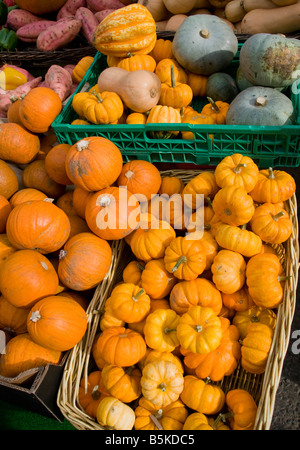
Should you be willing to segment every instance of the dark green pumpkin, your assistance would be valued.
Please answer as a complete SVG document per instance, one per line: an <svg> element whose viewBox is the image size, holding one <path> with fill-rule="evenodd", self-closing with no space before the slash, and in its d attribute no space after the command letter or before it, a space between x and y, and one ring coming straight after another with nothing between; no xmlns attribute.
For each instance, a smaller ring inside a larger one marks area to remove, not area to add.
<svg viewBox="0 0 300 450"><path fill-rule="evenodd" d="M243 73L247 80L254 85L273 87L287 87L300 78L300 40L293 38L288 38L282 35L278 35L265 33L258 33L247 39L243 45L240 52L240 66Z"/></svg>
<svg viewBox="0 0 300 450"><path fill-rule="evenodd" d="M294 122L294 108L291 100L284 94L275 88L256 86L252 86L240 92L231 103L226 116L226 124L231 125L273 126L277 126L292 125Z"/></svg>
<svg viewBox="0 0 300 450"><path fill-rule="evenodd" d="M221 19L218 16L205 14L195 14L187 17L183 22L175 33L172 46L173 53L176 59L183 67L191 72L208 76L216 72L221 71L231 63L238 49L238 41L232 29Z"/></svg>
<svg viewBox="0 0 300 450"><path fill-rule="evenodd" d="M222 72L218 72L213 74L208 77L206 90L207 96L212 98L216 101L221 101L231 103L236 96L239 92L239 90L234 79L229 74Z"/></svg>

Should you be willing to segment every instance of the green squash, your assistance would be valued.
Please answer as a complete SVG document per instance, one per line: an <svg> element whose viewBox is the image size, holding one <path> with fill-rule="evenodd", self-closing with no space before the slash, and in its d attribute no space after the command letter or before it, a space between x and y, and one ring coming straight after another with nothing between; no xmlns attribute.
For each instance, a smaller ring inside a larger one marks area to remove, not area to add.
<svg viewBox="0 0 300 450"><path fill-rule="evenodd" d="M187 17L175 33L172 46L173 53L177 61L186 69L194 73L208 76L216 72L221 71L231 63L238 50L238 41L232 29L221 19L218 16L205 14L195 14Z"/></svg>
<svg viewBox="0 0 300 450"><path fill-rule="evenodd" d="M278 35L265 33L258 33L247 39L243 45L240 52L240 67L246 79L254 85L270 87L287 87L300 78L300 40L293 38L288 38L282 35Z"/></svg>
<svg viewBox="0 0 300 450"><path fill-rule="evenodd" d="M239 66L236 73L236 83L240 91L241 91L249 87L251 87L254 85L248 81L245 77L241 69L241 66Z"/></svg>
<svg viewBox="0 0 300 450"><path fill-rule="evenodd" d="M216 101L221 101L229 103L234 99L239 92L239 90L234 79L228 74L224 72L218 72L209 76L207 82L206 90L207 96L212 98Z"/></svg>
<svg viewBox="0 0 300 450"><path fill-rule="evenodd" d="M287 96L276 89L268 87L254 86L246 89L240 92L231 103L226 116L226 124L231 125L271 126L281 126L294 124L294 109L292 101Z"/></svg>

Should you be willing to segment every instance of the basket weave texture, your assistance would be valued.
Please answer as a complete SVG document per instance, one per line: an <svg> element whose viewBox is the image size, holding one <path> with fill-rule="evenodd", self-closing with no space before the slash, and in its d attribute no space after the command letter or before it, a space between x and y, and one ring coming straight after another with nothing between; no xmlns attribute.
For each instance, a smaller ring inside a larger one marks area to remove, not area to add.
<svg viewBox="0 0 300 450"><path fill-rule="evenodd" d="M249 373L239 365L232 375L224 377L220 382L216 383L224 390L225 394L232 389L245 389L252 395L258 406L254 430L266 430L270 429L277 391L280 380L284 360L288 347L292 322L294 314L296 301L296 291L298 279L299 255L297 205L295 193L286 203L286 209L293 223L293 232L289 239L283 244L274 246L288 278L285 283L283 299L276 312L277 318L272 344L269 354L265 372L259 375ZM122 271L131 259L129 248L123 241L114 241L112 245L113 259L110 270L106 277L98 286L87 310L88 320L87 332L81 342L72 349L66 363L57 398L57 403L64 417L78 430L105 430L102 426L84 412L77 400L80 381L83 377L87 378L92 363L91 348L95 337L100 331L99 324L101 315L104 310L105 302L117 281L122 280ZM178 176L186 183L199 174L198 170L170 170L161 172L161 176Z"/></svg>

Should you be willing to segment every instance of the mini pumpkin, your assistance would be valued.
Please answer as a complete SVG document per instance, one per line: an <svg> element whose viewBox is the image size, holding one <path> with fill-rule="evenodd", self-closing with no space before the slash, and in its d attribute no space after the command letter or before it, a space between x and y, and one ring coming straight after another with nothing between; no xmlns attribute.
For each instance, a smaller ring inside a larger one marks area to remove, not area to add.
<svg viewBox="0 0 300 450"><path fill-rule="evenodd" d="M113 365L106 364L102 370L102 377L103 383L110 395L120 400L125 403L129 403L134 400L138 398L141 394L141 389L140 380L142 375L140 370L136 367L132 366L124 368Z"/></svg>
<svg viewBox="0 0 300 450"><path fill-rule="evenodd" d="M78 401L80 405L89 416L95 419L97 411L98 406L101 401L105 396L109 396L109 393L104 393L100 390L103 383L102 378L102 374L100 370L96 370L88 374L87 380L84 376L81 380L78 391Z"/></svg>
<svg viewBox="0 0 300 450"><path fill-rule="evenodd" d="M252 430L254 427L257 411L257 406L254 399L251 394L247 391L243 389L231 389L226 395L226 399L225 399L228 410L228 412L224 414L220 414L215 422L215 423L220 420L229 420L230 428L234 430Z"/></svg>
<svg viewBox="0 0 300 450"><path fill-rule="evenodd" d="M206 115L211 116L215 124L225 124L226 122L227 111L228 111L230 104L226 102L218 100L219 101L215 101L209 97L208 98L209 103L204 106L201 111L202 114Z"/></svg>
<svg viewBox="0 0 300 450"><path fill-rule="evenodd" d="M200 413L210 415L218 413L223 407L225 403L225 394L223 390L217 385L210 384L207 382L192 375L186 375L184 378L184 387L180 397L184 404L189 408Z"/></svg>
<svg viewBox="0 0 300 450"><path fill-rule="evenodd" d="M150 348L163 352L166 351L172 352L179 344L179 341L177 335L177 328L179 321L180 317L176 313L176 312L170 309L159 309L149 314L146 320L144 328L144 335L146 343Z"/></svg>
<svg viewBox="0 0 300 450"><path fill-rule="evenodd" d="M212 265L211 269L213 276L213 281L218 289L222 292L227 294L231 294L237 291L243 287L246 280L246 262L243 256L239 253L229 250L221 249L215 257ZM250 292L249 290L250 295L252 296Z"/></svg>
<svg viewBox="0 0 300 450"><path fill-rule="evenodd" d="M99 424L105 428L116 430L131 430L134 425L135 417L134 410L128 405L119 400L112 396L107 396L101 400L98 406L96 414L96 419Z"/></svg>
<svg viewBox="0 0 300 450"><path fill-rule="evenodd" d="M257 306L254 304L248 309L240 311L237 311L232 320L232 323L238 328L240 335L241 339L246 338L248 326L252 323L258 323L256 322L262 323L269 326L274 331L276 325L276 321L277 317L275 312L271 309Z"/></svg>
<svg viewBox="0 0 300 450"><path fill-rule="evenodd" d="M171 291L177 281L176 277L166 269L163 258L159 259L155 259L147 262L143 271L141 275L141 286L149 296L153 299L165 298Z"/></svg>
<svg viewBox="0 0 300 450"><path fill-rule="evenodd" d="M213 200L213 208L215 213L220 220L229 225L239 226L248 223L251 219L254 213L255 209L252 197L248 194L244 188L233 185L231 186L226 186L220 189L216 194Z"/></svg>
<svg viewBox="0 0 300 450"><path fill-rule="evenodd" d="M258 180L258 175L259 171L258 166L254 163L253 159L247 156L237 153L227 156L216 166L215 171L215 175L217 183L221 188L227 185L231 185L240 186L245 188L248 193L253 189L255 185Z"/></svg>
<svg viewBox="0 0 300 450"><path fill-rule="evenodd" d="M181 430L188 415L188 412L186 407L181 400L177 400L162 408L157 408L149 401L142 397L140 397L138 406L135 410L136 418L134 428L137 430Z"/></svg>
<svg viewBox="0 0 300 450"><path fill-rule="evenodd" d="M262 244L261 237L257 234L243 227L234 226L223 223L218 226L215 238L220 247L233 251L237 252L241 254L246 257L251 257L261 252Z"/></svg>
<svg viewBox="0 0 300 450"><path fill-rule="evenodd" d="M206 256L202 248L200 241L194 241L184 237L178 236L172 241L170 243L165 252L164 261L165 266L168 272L172 273L176 278L180 279L189 280L197 278L204 270L206 266Z"/></svg>
<svg viewBox="0 0 300 450"><path fill-rule="evenodd" d="M246 337L242 340L241 357L241 364L244 369L248 372L256 374L260 374L264 372L266 368L267 360L271 348L273 337L274 331L269 326L262 323L254 322L248 326L247 331Z"/></svg>
<svg viewBox="0 0 300 450"><path fill-rule="evenodd" d="M267 169L263 169L259 171L259 175L258 180L250 194L254 201L260 203L277 203L288 200L294 193L296 189L295 181L293 177L285 171L281 170L274 170L271 166Z"/></svg>
<svg viewBox="0 0 300 450"><path fill-rule="evenodd" d="M280 204L264 203L256 208L253 216L250 222L251 227L254 233L256 233L264 242L272 244L280 244L286 241L291 236L293 229L293 224L286 210L283 209Z"/></svg>
<svg viewBox="0 0 300 450"><path fill-rule="evenodd" d="M174 67L175 66L171 65L171 83L161 83L161 92L159 102L159 104L168 106L172 106L174 108L179 108L188 106L191 102L193 97L193 92L191 88L188 84L185 83L175 82Z"/></svg>

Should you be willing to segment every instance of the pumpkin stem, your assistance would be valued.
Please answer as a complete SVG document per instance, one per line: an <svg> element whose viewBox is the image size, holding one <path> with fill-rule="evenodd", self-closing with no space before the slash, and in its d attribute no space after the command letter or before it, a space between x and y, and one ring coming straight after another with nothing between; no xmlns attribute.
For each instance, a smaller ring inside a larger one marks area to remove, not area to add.
<svg viewBox="0 0 300 450"><path fill-rule="evenodd" d="M103 195L100 199L99 204L101 207L105 207L109 206L111 202L111 198L109 196Z"/></svg>
<svg viewBox="0 0 300 450"><path fill-rule="evenodd" d="M152 414L149 415L151 416L149 416L151 420L152 420L154 424L157 428L159 430L163 430L163 428L161 424L156 416Z"/></svg>
<svg viewBox="0 0 300 450"><path fill-rule="evenodd" d="M211 105L213 110L218 113L220 113L220 110L216 103L211 97L207 97L207 98Z"/></svg>
<svg viewBox="0 0 300 450"><path fill-rule="evenodd" d="M195 329L198 333L202 331L203 327L200 325L195 325Z"/></svg>
<svg viewBox="0 0 300 450"><path fill-rule="evenodd" d="M212 209L212 202L211 198L207 196L206 198L205 196L205 200L208 206Z"/></svg>
<svg viewBox="0 0 300 450"><path fill-rule="evenodd" d="M134 176L134 172L130 170L126 171L125 175L127 179L129 179Z"/></svg>
<svg viewBox="0 0 300 450"><path fill-rule="evenodd" d="M158 385L158 389L161 389L164 393L166 391L167 385L163 382Z"/></svg>
<svg viewBox="0 0 300 450"><path fill-rule="evenodd" d="M206 39L209 37L209 31L204 29L200 31L200 36Z"/></svg>
<svg viewBox="0 0 300 450"><path fill-rule="evenodd" d="M30 317L30 320L35 323L36 322L42 318L42 317L39 311L37 310L35 311L33 311Z"/></svg>
<svg viewBox="0 0 300 450"><path fill-rule="evenodd" d="M285 281L293 276L278 276L278 281L281 282L281 281Z"/></svg>
<svg viewBox="0 0 300 450"><path fill-rule="evenodd" d="M243 167L247 167L248 166L244 163L239 163L233 170L233 172L237 174L241 172L241 168Z"/></svg>
<svg viewBox="0 0 300 450"><path fill-rule="evenodd" d="M179 267L182 263L186 263L187 261L187 259L185 255L181 255L178 260L174 267L172 268L172 272L175 272Z"/></svg>
<svg viewBox="0 0 300 450"><path fill-rule="evenodd" d="M88 148L89 144L88 140L80 140L80 141L76 143L76 148L78 151L82 151L84 149Z"/></svg>
<svg viewBox="0 0 300 450"><path fill-rule="evenodd" d="M142 271L146 268L143 266L138 262L137 263L137 268L141 270Z"/></svg>
<svg viewBox="0 0 300 450"><path fill-rule="evenodd" d="M98 391L99 385L95 385L92 391L91 395L93 399L94 400L98 400L100 398L101 394L99 390Z"/></svg>
<svg viewBox="0 0 300 450"><path fill-rule="evenodd" d="M60 250L58 258L59 258L60 261L62 259L67 255L67 251L63 249L61 250Z"/></svg>
<svg viewBox="0 0 300 450"><path fill-rule="evenodd" d="M259 322L259 320L258 316L254 313L251 318L251 320L250 318L251 322Z"/></svg>
<svg viewBox="0 0 300 450"><path fill-rule="evenodd" d="M134 301L136 302L139 298L141 295L145 293L144 289L142 289L134 296L132 296L133 301Z"/></svg>
<svg viewBox="0 0 300 450"><path fill-rule="evenodd" d="M171 329L167 327L164 328L164 333L167 334L173 332L177 331L176 330L176 327L175 329Z"/></svg>
<svg viewBox="0 0 300 450"><path fill-rule="evenodd" d="M269 173L268 178L271 179L275 179L275 174L274 176L273 168L271 167L268 168Z"/></svg>
<svg viewBox="0 0 300 450"><path fill-rule="evenodd" d="M93 90L92 92L92 96L93 94L97 99L100 104L101 102L102 104L103 100L99 93L96 92L96 90Z"/></svg>
<svg viewBox="0 0 300 450"><path fill-rule="evenodd" d="M285 212L283 211L278 212L275 216L274 214L272 217L274 221L278 221L280 218L281 217L285 215Z"/></svg>
<svg viewBox="0 0 300 450"><path fill-rule="evenodd" d="M247 224L244 224L240 226L240 229L245 230L246 230Z"/></svg>
<svg viewBox="0 0 300 450"><path fill-rule="evenodd" d="M264 97L260 96L256 98L255 101L255 105L258 106L265 106L267 102L267 99Z"/></svg>
<svg viewBox="0 0 300 450"><path fill-rule="evenodd" d="M175 88L176 86L175 78L174 67L175 66L171 65L171 84L172 88Z"/></svg>
<svg viewBox="0 0 300 450"><path fill-rule="evenodd" d="M226 422L227 419L233 417L234 415L233 411L229 411L231 412L224 413L220 413L215 420L212 427L214 430L216 429L219 422L221 421Z"/></svg>

